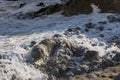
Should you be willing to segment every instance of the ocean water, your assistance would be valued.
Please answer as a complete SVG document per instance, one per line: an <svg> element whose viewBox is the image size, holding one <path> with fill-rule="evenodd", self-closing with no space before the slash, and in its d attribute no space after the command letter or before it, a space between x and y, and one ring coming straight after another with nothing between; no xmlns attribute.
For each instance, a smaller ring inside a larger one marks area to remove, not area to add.
<svg viewBox="0 0 120 80"><path fill-rule="evenodd" d="M42 40L48 38L53 38L51 37L55 34L61 34L62 36L62 38L68 39L77 43L79 44L77 45L81 45L88 48L92 50L95 50L99 52L100 56L104 56L107 52L109 52L113 50L120 51L120 49L116 46L113 44L110 48L106 49L106 47L109 45L105 42L108 40L114 35L120 35L120 31L119 33L120 28L120 24L119 22L109 23L107 17L109 15L114 15L110 13L98 13L100 10L94 5L92 5L93 9L93 13L92 13L88 15L84 14L68 17L66 17L60 14L60 12L51 15L47 15L33 19L20 20L13 17L9 17L9 15L11 15L20 12L18 11L22 11L26 12L26 10L31 10L32 6L34 6L35 3L33 2L31 6L29 5L23 9L13 10L15 9L8 9L8 7L5 7L4 3L0 3L4 5L0 5L0 9L4 9L4 8L9 11L5 12L7 11L0 11L0 54L2 57L2 59L0 59L0 80L47 80L48 76L48 75L38 69L35 68L34 65L28 63L26 60L30 60L31 59L30 52L32 48L30 47L29 46L31 42L31 41L35 41L38 43ZM97 31L96 29L92 29L89 33L83 32L82 31L80 35L75 35L71 37L67 37L64 35L64 31L68 29L68 28L79 27L82 29L84 29L84 25L90 22L91 22L97 25L95 26L105 26L105 30L102 32ZM102 33L105 35L105 38L101 38L100 39L99 34ZM108 23L104 25L100 24L96 24L99 22L103 22L105 21ZM112 31L107 30L110 28L111 28L112 26ZM95 44L98 46L93 46L90 44ZM50 1L51 2L53 0L46 0L46 2ZM58 2L60 1L58 0L57 0Z"/></svg>

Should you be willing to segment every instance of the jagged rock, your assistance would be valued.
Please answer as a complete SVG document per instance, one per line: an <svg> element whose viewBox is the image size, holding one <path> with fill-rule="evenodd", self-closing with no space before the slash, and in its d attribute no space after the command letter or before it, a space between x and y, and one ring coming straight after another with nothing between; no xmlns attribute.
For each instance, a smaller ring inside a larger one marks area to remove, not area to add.
<svg viewBox="0 0 120 80"><path fill-rule="evenodd" d="M63 36L59 34L56 34L52 37L54 38L58 38Z"/></svg>
<svg viewBox="0 0 120 80"><path fill-rule="evenodd" d="M27 4L25 3L21 3L19 7L21 8L22 7Z"/></svg>
<svg viewBox="0 0 120 80"><path fill-rule="evenodd" d="M74 27L76 28L70 28L67 30L66 30L64 34L69 37L73 35L77 35L80 34L80 30L82 30L78 27Z"/></svg>
<svg viewBox="0 0 120 80"><path fill-rule="evenodd" d="M120 64L119 66L111 67L106 68L108 69L104 69L100 71L95 71L91 73L87 74L89 73L85 74L78 75L71 77L71 79L69 80L119 80L120 68Z"/></svg>
<svg viewBox="0 0 120 80"><path fill-rule="evenodd" d="M101 21L97 23L101 24L106 24L108 22L104 21Z"/></svg>
<svg viewBox="0 0 120 80"><path fill-rule="evenodd" d="M99 54L97 51L87 51L85 54L84 59L83 60L91 62L91 61L96 60L96 61L100 59Z"/></svg>
<svg viewBox="0 0 120 80"><path fill-rule="evenodd" d="M99 32L100 31L103 31L105 29L103 28L105 27L102 26L98 27Z"/></svg>
<svg viewBox="0 0 120 80"><path fill-rule="evenodd" d="M102 38L106 36L103 34L98 35Z"/></svg>
<svg viewBox="0 0 120 80"><path fill-rule="evenodd" d="M98 6L101 10L101 12L115 12L120 13L120 7L119 9L120 5L119 6L120 2L119 0L68 0L68 1L65 5L63 14L68 16L71 15L83 13L87 13L87 14L92 12L92 9L90 5L93 3L94 4Z"/></svg>
<svg viewBox="0 0 120 80"><path fill-rule="evenodd" d="M96 66L97 69L97 64L93 62L98 61L99 61L100 58L98 52L94 51L91 51L86 48L78 46L78 45L74 43L64 39L44 39L46 40L42 40L40 43L33 47L32 52L31 50L31 55L34 60L34 61L36 65L41 65L44 69L45 67L46 72L50 75L52 75L58 77L66 77L75 75L79 75L80 74L89 72L95 70L93 66ZM76 58L80 58L77 61L82 64L80 65L78 65L76 61L77 60L73 60ZM87 65L86 62L89 62ZM70 32L72 31L70 30L69 30ZM83 57L84 55L84 59ZM73 58L74 56L74 59Z"/></svg>
<svg viewBox="0 0 120 80"><path fill-rule="evenodd" d="M33 60L37 61L41 59L44 61L46 61L50 56L61 55L63 54L71 56L71 54L72 56L74 52L74 55L77 51L78 46L71 42L66 40L60 39L46 39L42 41L40 43L34 47L33 48L31 54L31 56L35 59ZM63 53L60 53L61 52Z"/></svg>
<svg viewBox="0 0 120 80"><path fill-rule="evenodd" d="M90 6L90 0L68 0L68 1L65 5L64 9L63 14L68 16L71 15L83 13L88 13L92 12L92 8Z"/></svg>
<svg viewBox="0 0 120 80"><path fill-rule="evenodd" d="M42 2L41 2L37 4L37 6L41 6L45 7L45 4Z"/></svg>
<svg viewBox="0 0 120 80"><path fill-rule="evenodd" d="M35 41L31 41L31 44L28 46L32 47L37 43Z"/></svg>
<svg viewBox="0 0 120 80"><path fill-rule="evenodd" d="M108 21L111 22L120 22L120 16L109 15L111 16L107 16Z"/></svg>
<svg viewBox="0 0 120 80"><path fill-rule="evenodd" d="M63 39L55 38L56 39L52 38L54 39L47 39L43 40L38 44L34 46L31 52L31 55L34 60L33 62L37 65L44 68L44 71L50 76L56 76L58 78L65 77L69 77L77 75L80 75L84 73L90 73L94 71L96 71L107 68L108 67L112 67L120 64L117 63L120 61L119 55L116 52L116 54L112 59L112 61L106 58L100 57L98 52L93 50L90 50L81 46L79 46L76 44L67 40ZM73 30L67 30L71 32Z"/></svg>
<svg viewBox="0 0 120 80"><path fill-rule="evenodd" d="M58 12L62 10L62 6L64 6L62 4L58 4L58 3L53 5L45 6L44 4L40 3L37 5L35 6L40 6L40 4L43 8L38 9L40 10L30 12L22 13L20 13L16 14L17 18L20 19L31 19L42 16L43 15L48 15Z"/></svg>
<svg viewBox="0 0 120 80"><path fill-rule="evenodd" d="M87 29L91 29L95 27L95 24L94 24L90 22L84 25L84 27L85 25Z"/></svg>
<svg viewBox="0 0 120 80"><path fill-rule="evenodd" d="M119 62L120 64L120 53L117 52L115 56L114 56L112 60L115 61Z"/></svg>

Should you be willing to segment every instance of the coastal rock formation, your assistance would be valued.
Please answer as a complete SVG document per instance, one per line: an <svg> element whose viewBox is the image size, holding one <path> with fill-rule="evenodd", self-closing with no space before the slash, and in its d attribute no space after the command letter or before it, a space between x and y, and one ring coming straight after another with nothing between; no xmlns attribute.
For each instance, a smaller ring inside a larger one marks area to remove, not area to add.
<svg viewBox="0 0 120 80"><path fill-rule="evenodd" d="M42 66L50 76L51 75L58 77L56 78L60 77L71 76L83 73L90 72L93 70L95 70L98 65L100 62L100 57L98 52L96 51L88 50L88 49L81 46L79 46L73 42L68 41L70 40L60 39L44 39L46 40L42 40L40 43L33 47L31 54L31 55L34 60L35 65Z"/></svg>
<svg viewBox="0 0 120 80"><path fill-rule="evenodd" d="M41 59L46 62L49 58L50 57L57 55L60 55L65 54L69 56L72 56L74 54L72 53L77 54L77 52L78 46L71 42L66 40L58 39L46 39L42 41L32 49L31 55L34 59L35 61L39 61L37 60Z"/></svg>
<svg viewBox="0 0 120 80"><path fill-rule="evenodd" d="M99 52L94 50L91 50L81 45L77 44L74 42L67 39L62 39L62 37L60 34L57 34L53 35L52 39L45 39L43 40L39 43L34 46L31 52L31 57L33 58L33 62L32 62L36 67L37 68L44 71L49 75L49 79L52 80L54 80L52 76L57 79L61 79L68 80L65 78L69 78L73 76L74 76L73 79L78 75L82 76L83 73L87 75L88 76L89 72L91 75L93 71L98 72L107 68L110 67L118 66L120 63L120 57L119 59L120 54L119 52L113 51L112 51L101 57ZM77 27L73 28L70 28L68 29L63 33L67 36L65 37L69 37L69 35L79 35L81 31L81 28ZM97 27L93 24L91 23L89 23L83 26L87 27L85 28L91 29L95 28L98 29L100 28L100 31L103 31L103 27ZM96 75L92 75L92 79L94 76L95 80L97 78L102 78L104 77L100 77L95 74ZM89 79L84 75L85 79ZM105 77L106 80L109 77ZM102 74L98 74L101 76L102 76ZM114 76L115 79L115 77L118 73ZM105 76L107 75L106 73ZM83 78L78 78L81 79Z"/></svg>
<svg viewBox="0 0 120 80"><path fill-rule="evenodd" d="M120 2L119 0L68 0L68 1L65 6L64 9L64 10L63 14L68 16L71 15L83 13L87 13L85 14L91 13L93 9L92 10L91 4L93 4L97 6L98 6L98 8L102 10L100 11L104 13L107 12L111 12L120 13L120 7L119 9L120 5L119 6Z"/></svg>

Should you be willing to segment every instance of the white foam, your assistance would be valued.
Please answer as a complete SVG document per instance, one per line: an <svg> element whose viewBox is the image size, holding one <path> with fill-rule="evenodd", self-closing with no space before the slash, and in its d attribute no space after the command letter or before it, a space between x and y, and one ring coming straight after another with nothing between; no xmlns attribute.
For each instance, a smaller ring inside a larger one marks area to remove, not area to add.
<svg viewBox="0 0 120 80"><path fill-rule="evenodd" d="M31 43L30 42L34 40L35 41L38 43L42 40L46 38L51 38L55 33L60 34L64 37L61 38L65 38L75 42L82 46L89 48L89 49L98 51L100 54L100 56L103 56L108 52L113 50L120 51L120 50L117 46L113 46L109 48L105 48L109 45L105 42L111 38L111 35L118 35L120 34L119 29L120 31L120 23L108 23L104 25L98 24L97 23L97 27L102 26L106 27L104 28L106 29L102 32L97 31L95 27L95 29L91 29L88 33L86 32L81 32L81 34L79 35L75 35L72 37L65 37L63 34L66 29L73 27L80 27L82 30L86 27L82 26L89 22L91 22L95 24L100 21L107 21L107 20L106 16L111 15L110 13L99 14L101 13L93 14L97 12L98 12L96 7L94 10L94 13L87 15L84 14L75 16L67 17L65 17L61 15L58 13L52 15L46 16L43 18L39 18L31 20L19 20L12 18L8 18L0 17L0 54L4 55L7 58L5 59L0 60L0 79L10 80L13 74L14 74L19 78L22 80L26 80L31 78L34 80L45 80L47 77L47 75L43 73L38 69L34 68L32 65L28 65L26 61L26 55L29 55L30 48L27 46ZM101 38L100 39L99 34L102 33L105 35L105 38ZM113 30L111 31L107 30L112 27ZM91 44L95 44L97 46L92 46ZM23 11L27 9L26 8L22 9ZM28 49L23 49L26 47ZM8 71L7 73L3 71ZM4 16L8 16L7 14ZM32 8L30 7L31 8L27 8L28 9Z"/></svg>

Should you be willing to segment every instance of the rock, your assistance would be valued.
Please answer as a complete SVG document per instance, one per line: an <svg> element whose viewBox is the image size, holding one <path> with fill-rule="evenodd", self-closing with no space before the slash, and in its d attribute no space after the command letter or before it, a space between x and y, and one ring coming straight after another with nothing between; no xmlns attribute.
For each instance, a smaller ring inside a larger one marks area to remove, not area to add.
<svg viewBox="0 0 120 80"><path fill-rule="evenodd" d="M83 60L91 62L94 60L96 61L100 59L99 53L96 51L87 51L85 54L84 59Z"/></svg>
<svg viewBox="0 0 120 80"><path fill-rule="evenodd" d="M42 2L41 2L36 5L39 6L45 7L45 4Z"/></svg>
<svg viewBox="0 0 120 80"><path fill-rule="evenodd" d="M96 75L91 73L92 74L87 74L86 77L90 79L94 78L93 79L97 78L97 76Z"/></svg>
<svg viewBox="0 0 120 80"><path fill-rule="evenodd" d="M94 24L90 22L84 25L84 27L85 25L87 29L91 29L95 27L95 24Z"/></svg>
<svg viewBox="0 0 120 80"><path fill-rule="evenodd" d="M47 39L43 40L38 44L34 46L31 52L31 56L34 60L33 63L39 67L37 68L43 68L43 71L49 75L50 76L52 76L56 78L61 78L63 77L68 78L73 77L77 75L81 75L95 72L96 71L119 65L118 63L120 60L118 53L114 53L116 54L112 59L112 61L103 57L102 58L100 57L98 52L93 50L90 50L82 46L79 46L73 42L72 42L68 40L56 38L51 38L53 39ZM114 76L112 75L108 77L107 78L105 74L103 75L100 74L98 75L102 77L98 77L95 73L96 76L90 77L91 78L94 80L93 78L97 79L98 78L106 78L104 79L110 78L114 79ZM67 30L70 32L75 31L72 29ZM88 76L84 77L87 79L88 79Z"/></svg>
<svg viewBox="0 0 120 80"><path fill-rule="evenodd" d="M85 28L85 31L88 32L89 32L89 29Z"/></svg>
<svg viewBox="0 0 120 80"><path fill-rule="evenodd" d="M25 44L23 44L21 45L19 46L25 49L28 50L29 50L29 45Z"/></svg>
<svg viewBox="0 0 120 80"><path fill-rule="evenodd" d="M99 31L103 31L104 29L103 25L102 27L101 25L99 28L98 26Z"/></svg>
<svg viewBox="0 0 120 80"><path fill-rule="evenodd" d="M106 36L103 34L98 35L102 38Z"/></svg>
<svg viewBox="0 0 120 80"><path fill-rule="evenodd" d="M111 16L107 16L108 21L112 23L113 22L120 22L120 16L119 16L109 15Z"/></svg>
<svg viewBox="0 0 120 80"><path fill-rule="evenodd" d="M114 79L116 80L120 80L120 75L119 75Z"/></svg>
<svg viewBox="0 0 120 80"><path fill-rule="evenodd" d="M37 43L35 41L31 41L30 47L32 47Z"/></svg>
<svg viewBox="0 0 120 80"><path fill-rule="evenodd" d="M69 72L65 75L68 76L74 76L74 73L73 72Z"/></svg>
<svg viewBox="0 0 120 80"><path fill-rule="evenodd" d="M99 59L98 52L94 51L87 51L86 53L86 50L88 49L84 48L78 46L74 43L67 40L61 39L44 39L46 40L42 40L38 45L34 46L31 52L31 55L34 60L34 63L37 65L43 66L43 67L48 74L51 75L58 77L61 77L72 76L88 72L89 70L90 65L86 65L86 67L83 63L83 65L78 65L76 61L72 58L75 57L73 58L78 57L80 58L78 59L82 59L84 63L85 61L85 65L87 61L91 62L95 60L98 61ZM85 58L83 60L82 58L85 54ZM82 64L82 60L80 63ZM77 61L79 62L81 60Z"/></svg>
<svg viewBox="0 0 120 80"><path fill-rule="evenodd" d="M87 73L79 75L72 76L70 80L119 80L120 68L120 66L117 66L113 67L109 67L106 69L104 69L100 71L94 71L90 73Z"/></svg>
<svg viewBox="0 0 120 80"><path fill-rule="evenodd" d="M41 6L39 5L44 6L36 11L33 11L24 13L20 13L16 14L17 18L20 19L32 19L37 17L41 17L43 15L48 15L58 12L62 10L62 6L64 6L62 4L58 4L58 3L53 5L45 6L43 5L45 4L40 3L36 6Z"/></svg>
<svg viewBox="0 0 120 80"><path fill-rule="evenodd" d="M59 34L56 34L52 37L54 38L58 38L63 36Z"/></svg>
<svg viewBox="0 0 120 80"><path fill-rule="evenodd" d="M21 8L25 5L27 4L25 3L21 3L19 7Z"/></svg>
<svg viewBox="0 0 120 80"><path fill-rule="evenodd" d="M1 54L0 56L0 60L2 58Z"/></svg>
<svg viewBox="0 0 120 80"><path fill-rule="evenodd" d="M64 35L66 35L68 37L72 37L72 36L71 32L67 31L65 31Z"/></svg>
<svg viewBox="0 0 120 80"><path fill-rule="evenodd" d="M106 24L108 22L104 21L101 21L97 23L101 24Z"/></svg>
<svg viewBox="0 0 120 80"><path fill-rule="evenodd" d="M99 7L97 8L100 8L102 13L114 12L115 13L120 13L120 7L119 9L120 5L119 6L120 2L119 0L98 0L100 1L96 0L68 0L68 1L65 5L64 9L63 14L67 16L74 15L82 13L83 14L88 14L92 12L92 9L90 5L92 4L96 4L95 5Z"/></svg>
<svg viewBox="0 0 120 80"><path fill-rule="evenodd" d="M115 61L119 62L120 64L120 52L117 52L115 56L114 56L112 60Z"/></svg>
<svg viewBox="0 0 120 80"><path fill-rule="evenodd" d="M80 34L80 30L82 30L78 27L74 27L76 28L70 28L67 30L66 30L64 34L69 37L73 35L77 35Z"/></svg>
<svg viewBox="0 0 120 80"><path fill-rule="evenodd" d="M34 46L31 52L31 55L34 59L36 61L41 59L46 61L50 56L53 56L63 54L71 56L73 52L74 54L78 51L76 51L78 47L78 46L71 42L66 40L60 39L46 39L42 41L38 44L39 45ZM61 51L62 50L64 51Z"/></svg>
<svg viewBox="0 0 120 80"><path fill-rule="evenodd" d="M68 1L65 5L64 9L63 14L67 16L78 14L83 13L88 13L92 12L92 8L90 6L91 2L90 4L90 0L68 0Z"/></svg>

